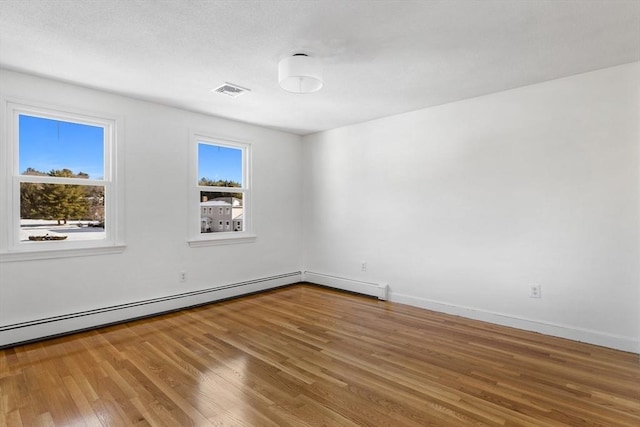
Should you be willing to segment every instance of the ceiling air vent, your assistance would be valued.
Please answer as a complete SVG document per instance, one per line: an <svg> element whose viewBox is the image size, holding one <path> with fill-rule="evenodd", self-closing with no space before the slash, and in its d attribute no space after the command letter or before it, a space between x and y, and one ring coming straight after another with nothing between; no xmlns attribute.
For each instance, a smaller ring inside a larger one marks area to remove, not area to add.
<svg viewBox="0 0 640 427"><path fill-rule="evenodd" d="M233 98L237 97L245 93L250 91L250 89L245 88L226 82L224 84L218 87L213 90L215 92L220 93Z"/></svg>

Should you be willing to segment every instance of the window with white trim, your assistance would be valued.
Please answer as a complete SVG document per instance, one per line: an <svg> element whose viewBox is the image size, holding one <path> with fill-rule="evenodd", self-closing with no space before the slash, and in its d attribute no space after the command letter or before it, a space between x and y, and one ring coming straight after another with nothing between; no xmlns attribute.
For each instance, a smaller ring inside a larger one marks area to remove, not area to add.
<svg viewBox="0 0 640 427"><path fill-rule="evenodd" d="M6 171L2 184L7 196L5 200L7 221L3 221L7 228L3 230L0 251L2 260L30 259L85 255L123 250L122 227L118 212L118 197L116 145L117 119L98 116L76 111L62 111L57 109L7 102L5 109L7 128L5 149L2 156L2 168Z"/></svg>
<svg viewBox="0 0 640 427"><path fill-rule="evenodd" d="M251 241L256 237L252 234L250 210L251 204L250 189L250 144L242 142L221 139L194 133L191 139L191 153L192 165L190 199L190 237L189 242L191 246L202 246L212 244Z"/></svg>

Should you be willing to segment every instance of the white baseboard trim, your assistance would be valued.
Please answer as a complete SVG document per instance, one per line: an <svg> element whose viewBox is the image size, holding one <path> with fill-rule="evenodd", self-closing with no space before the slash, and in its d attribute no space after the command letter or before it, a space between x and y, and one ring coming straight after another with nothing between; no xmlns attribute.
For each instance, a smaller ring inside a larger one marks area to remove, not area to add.
<svg viewBox="0 0 640 427"><path fill-rule="evenodd" d="M0 326L0 348L97 327L121 322L221 300L301 282L302 273L300 271L229 284L172 295L83 311Z"/></svg>
<svg viewBox="0 0 640 427"><path fill-rule="evenodd" d="M323 274L305 271L289 273L167 296L51 317L0 326L0 348L102 326L212 302L297 283L302 281L375 297L381 300L387 300L435 311L520 329L640 354L640 341L633 338L531 319L442 302L404 294L390 292L387 285L360 281Z"/></svg>
<svg viewBox="0 0 640 427"><path fill-rule="evenodd" d="M388 294L388 286L385 284L379 284L343 278L314 272L304 271L302 275L302 280L309 283L321 285L347 291L376 297L381 300L387 300Z"/></svg>
<svg viewBox="0 0 640 427"><path fill-rule="evenodd" d="M430 310L515 328L573 340L629 352L640 353L640 341L631 337L617 335L559 324L542 321L469 307L456 305L409 295L389 292L389 301L405 304Z"/></svg>

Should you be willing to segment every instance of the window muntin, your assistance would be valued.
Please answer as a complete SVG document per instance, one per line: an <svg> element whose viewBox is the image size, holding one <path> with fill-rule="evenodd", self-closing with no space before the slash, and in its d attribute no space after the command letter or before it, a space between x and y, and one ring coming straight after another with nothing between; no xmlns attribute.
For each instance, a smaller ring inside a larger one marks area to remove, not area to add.
<svg viewBox="0 0 640 427"><path fill-rule="evenodd" d="M119 252L123 250L122 204L118 202L122 183L116 181L119 152L116 148L117 119L103 117L39 106L20 104L5 100L4 118L7 124L7 142L2 148L1 165L4 170L1 185L6 191L2 201L3 211L0 216L5 218L0 235L0 261L75 256Z"/></svg>

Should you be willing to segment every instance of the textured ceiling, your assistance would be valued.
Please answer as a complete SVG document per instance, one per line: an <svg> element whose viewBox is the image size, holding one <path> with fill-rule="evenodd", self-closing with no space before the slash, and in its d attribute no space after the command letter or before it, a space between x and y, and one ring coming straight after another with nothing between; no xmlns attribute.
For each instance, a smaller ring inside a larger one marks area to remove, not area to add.
<svg viewBox="0 0 640 427"><path fill-rule="evenodd" d="M302 134L310 133L616 65L640 60L640 1L633 0L439 1L361 1L357 0L319 1L77 0L0 0L0 67L36 74L196 111ZM290 94L277 87L277 61L298 51L320 58L324 66L325 85L320 92L306 95ZM252 90L235 99L210 91L226 81Z"/></svg>

